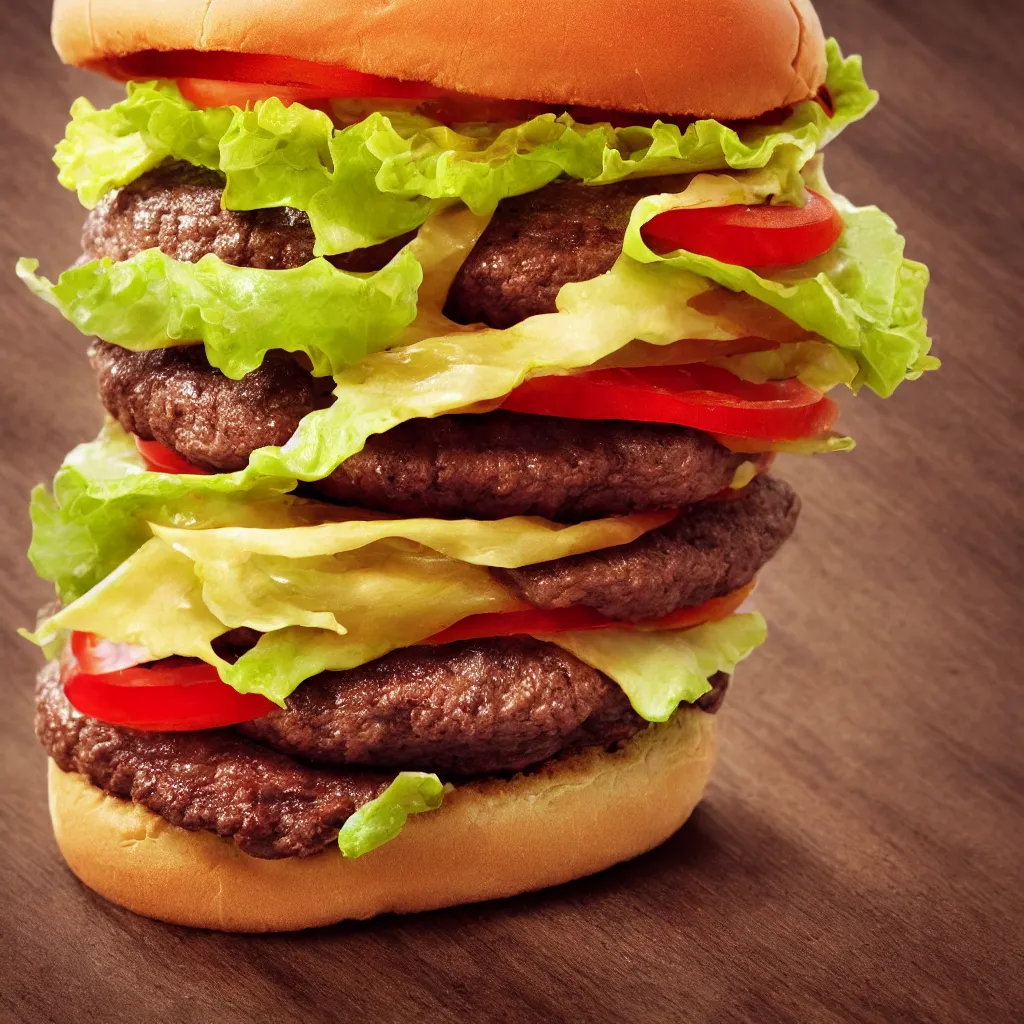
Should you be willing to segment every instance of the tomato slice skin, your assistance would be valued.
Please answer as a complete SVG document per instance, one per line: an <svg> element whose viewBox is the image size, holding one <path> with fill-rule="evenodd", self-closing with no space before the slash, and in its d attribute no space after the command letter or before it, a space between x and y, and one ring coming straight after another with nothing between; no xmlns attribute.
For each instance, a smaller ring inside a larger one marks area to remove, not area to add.
<svg viewBox="0 0 1024 1024"><path fill-rule="evenodd" d="M635 623L626 623L608 618L592 609L580 606L547 611L527 606L506 612L486 613L469 616L421 643L433 646L471 639L528 634L556 634L560 632L614 628L650 631L688 628L726 617L738 608L754 589L754 582L732 593L696 606L680 609L663 618Z"/></svg>
<svg viewBox="0 0 1024 1024"><path fill-rule="evenodd" d="M656 216L643 227L642 236L650 248L662 254L681 249L726 263L746 267L772 267L797 265L818 257L831 249L842 233L844 225L842 218L831 202L819 193L807 190L807 201L803 207L777 205L707 207L666 211Z"/></svg>
<svg viewBox="0 0 1024 1024"><path fill-rule="evenodd" d="M244 54L227 51L149 51L94 62L91 67L120 80L163 78L176 79L185 98L200 107L234 105L243 107L256 101L276 97L288 104L296 101L332 113L326 101L335 98L358 98L423 102L419 112L448 124L482 121L527 121L538 115L563 108L533 101L498 99L438 88L425 83L377 76L334 65L294 58L263 54ZM656 117L570 105L566 109L579 121L588 123L607 122L620 126L655 122ZM679 124L684 129L693 119L662 118Z"/></svg>
<svg viewBox="0 0 1024 1024"><path fill-rule="evenodd" d="M324 109L324 88L313 86L279 86L267 83L248 83L226 82L215 79L189 78L178 78L177 84L184 98L200 108L235 106L245 109L251 107L255 102L275 98L281 100L285 106L298 102L310 107Z"/></svg>
<svg viewBox="0 0 1024 1024"><path fill-rule="evenodd" d="M212 80L226 82L267 85L302 90L306 96L333 97L368 97L384 99L420 99L444 96L446 92L422 82L405 81L368 74L343 67L290 57L261 54L248 54L226 51L163 51L149 50L97 62L96 68L119 79L145 79L158 78Z"/></svg>
<svg viewBox="0 0 1024 1024"><path fill-rule="evenodd" d="M67 699L81 713L107 723L144 731L190 731L228 726L261 717L275 709L276 705L261 694L241 694L222 681L213 666L176 658L166 659L151 667L135 666L101 674L87 674L73 655L65 658L62 668L62 681Z"/></svg>
<svg viewBox="0 0 1024 1024"><path fill-rule="evenodd" d="M677 424L712 433L772 441L794 440L816 435L831 427L838 415L838 406L832 400L794 379L756 384L745 382L724 370L700 364L680 366L598 370L571 375L552 375L529 379L507 396L501 407L510 411L582 419L612 419Z"/></svg>
<svg viewBox="0 0 1024 1024"><path fill-rule="evenodd" d="M156 441L146 441L133 434L136 448L146 462L148 471L178 475L212 475L209 471L192 464L169 448Z"/></svg>

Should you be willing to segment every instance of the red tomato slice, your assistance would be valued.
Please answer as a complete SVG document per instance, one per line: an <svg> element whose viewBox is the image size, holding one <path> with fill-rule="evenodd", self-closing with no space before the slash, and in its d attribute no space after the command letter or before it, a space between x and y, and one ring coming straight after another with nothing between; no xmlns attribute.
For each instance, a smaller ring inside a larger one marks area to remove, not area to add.
<svg viewBox="0 0 1024 1024"><path fill-rule="evenodd" d="M134 444L146 463L149 471L154 472L182 475L211 475L209 471L193 465L175 452L156 441L146 441L134 435Z"/></svg>
<svg viewBox="0 0 1024 1024"><path fill-rule="evenodd" d="M274 97L280 99L286 106L296 102L312 107L320 107L325 98L323 88L314 86L280 86L263 83L247 83L225 82L214 79L178 78L177 83L184 98L200 108L227 106L249 107L256 102Z"/></svg>
<svg viewBox="0 0 1024 1024"><path fill-rule="evenodd" d="M793 206L733 206L672 210L655 216L642 230L643 239L655 251L662 254L681 249L731 264L747 267L785 266L799 264L815 258L828 251L843 233L843 220L829 199L808 189L808 200L802 208Z"/></svg>
<svg viewBox="0 0 1024 1024"><path fill-rule="evenodd" d="M161 78L215 80L223 82L262 84L301 89L307 95L314 94L320 97L357 97L419 99L443 96L445 92L422 82L407 82L360 72L343 67L289 57L221 51L160 51L150 50L98 62L106 73L122 79Z"/></svg>
<svg viewBox="0 0 1024 1024"><path fill-rule="evenodd" d="M95 66L107 74L119 79L176 78L184 96L199 107L234 105L241 106L276 95L286 103L297 102L321 107L320 101L332 98L355 98L424 101L419 111L446 124L475 121L526 121L553 108L549 105L530 101L502 100L437 88L425 83L377 76L345 68L295 58L216 51L147 51L99 62ZM577 120L627 125L643 123L643 117L587 108L570 108Z"/></svg>
<svg viewBox="0 0 1024 1024"><path fill-rule="evenodd" d="M774 441L793 440L816 435L830 428L839 414L836 403L795 379L755 384L744 382L727 371L702 364L680 366L598 370L572 375L557 375L531 378L505 398L501 407L510 411L582 419L612 419L679 424L712 433Z"/></svg>
<svg viewBox="0 0 1024 1024"><path fill-rule="evenodd" d="M337 96L321 86L281 86L270 83L254 83L223 81L215 79L179 78L177 83L183 96L198 107L203 108L224 106L251 107L255 102L275 97L281 100L286 106L296 102L321 110L333 117L331 98L359 98L373 102L398 100L405 105L412 104L416 112L446 124L477 122L525 122L547 110L545 106L525 101L511 101L456 94L444 94L438 89L433 95L422 98L394 96L394 87L374 89L365 93L362 86L356 86Z"/></svg>
<svg viewBox="0 0 1024 1024"><path fill-rule="evenodd" d="M522 610L472 615L424 641L427 645L440 645L462 640L524 634L549 634L569 631L614 628L625 628L641 630L663 630L688 628L726 617L738 608L754 589L754 582L724 597L713 599L701 605L680 609L663 618L635 623L626 623L608 618L591 609L580 606L547 611L526 606Z"/></svg>
<svg viewBox="0 0 1024 1024"><path fill-rule="evenodd" d="M222 681L213 666L178 658L165 659L150 667L134 666L98 674L86 673L73 654L64 661L62 672L64 691L70 703L83 714L111 724L146 731L187 731L222 727L258 718L272 711L277 706L261 694L241 694ZM72 639L72 653L75 645L75 634Z"/></svg>

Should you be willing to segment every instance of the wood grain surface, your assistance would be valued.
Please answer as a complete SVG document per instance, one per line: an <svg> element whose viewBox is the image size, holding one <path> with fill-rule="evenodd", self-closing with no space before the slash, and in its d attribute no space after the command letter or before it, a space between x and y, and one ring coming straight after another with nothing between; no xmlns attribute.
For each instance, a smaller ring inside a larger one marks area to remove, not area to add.
<svg viewBox="0 0 1024 1024"><path fill-rule="evenodd" d="M723 716L724 748L714 784L692 821L660 849L628 865L553 891L490 904L293 935L252 938L189 931L139 919L91 895L65 869L51 839L45 804L44 756L32 736L32 679L40 656L13 633L49 595L25 562L28 487L52 474L67 449L92 435L101 421L81 336L26 294L10 272L16 254L38 255L52 274L74 259L82 211L56 183L49 155L78 92L107 103L116 89L59 65L48 44L46 3L4 0L0 47L3 352L0 415L4 439L0 592L5 689L0 729L0 1020L26 1022L559 1021L850 1021L1007 1022L1024 1020L1024 709L1021 690L1021 404L1024 261L1021 243L1024 184L1024 5L1003 0L829 0L818 4L827 30L865 57L870 81L884 94L880 109L829 149L833 184L859 202L877 202L900 223L912 254L933 267L930 312L944 368L882 402L865 395L845 402L843 424L860 441L856 453L781 464L806 502L798 535L768 571L758 599L772 626L769 644L742 671Z"/></svg>

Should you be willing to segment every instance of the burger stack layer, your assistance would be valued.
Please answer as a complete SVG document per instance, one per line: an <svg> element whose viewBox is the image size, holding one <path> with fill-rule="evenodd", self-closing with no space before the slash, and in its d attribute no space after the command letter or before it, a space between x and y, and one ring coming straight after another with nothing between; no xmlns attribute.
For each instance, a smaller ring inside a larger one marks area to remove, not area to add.
<svg viewBox="0 0 1024 1024"><path fill-rule="evenodd" d="M845 450L829 389L867 387L883 397L933 365L922 308L927 270L906 258L894 223L875 207L857 208L828 187L820 150L875 103L858 62L829 43L827 84L816 97L747 123L542 110L529 116L454 122L426 102L209 98L165 81L129 83L126 99L103 111L80 99L56 158L61 179L88 207L81 259L52 284L26 259L18 268L27 284L93 340L89 352L108 419L98 438L77 448L32 502L34 567L56 586L59 603L30 636L53 658L38 684L38 735L58 767L189 830L217 833L253 858L306 858L336 844L352 859L398 837L410 814L434 814L459 787L543 770L584 750L615 750L639 734L717 712L734 668L766 638L762 616L744 608L760 572L795 529L800 500L771 467L776 454Z"/></svg>

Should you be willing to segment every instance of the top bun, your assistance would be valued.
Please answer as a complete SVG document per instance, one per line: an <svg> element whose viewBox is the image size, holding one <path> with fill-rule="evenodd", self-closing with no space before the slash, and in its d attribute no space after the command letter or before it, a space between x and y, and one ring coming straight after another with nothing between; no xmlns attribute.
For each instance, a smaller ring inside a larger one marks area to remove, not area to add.
<svg viewBox="0 0 1024 1024"><path fill-rule="evenodd" d="M821 26L810 0L536 0L148 0L54 0L53 41L63 61L125 77L124 58L150 51L222 51L298 58L478 96L658 114L744 119L812 97L824 81L826 60Z"/></svg>

